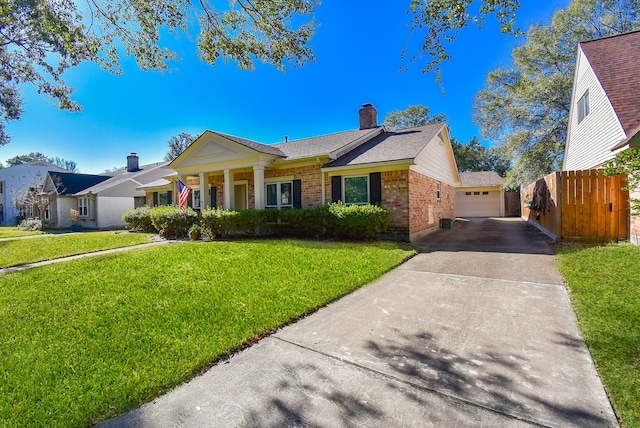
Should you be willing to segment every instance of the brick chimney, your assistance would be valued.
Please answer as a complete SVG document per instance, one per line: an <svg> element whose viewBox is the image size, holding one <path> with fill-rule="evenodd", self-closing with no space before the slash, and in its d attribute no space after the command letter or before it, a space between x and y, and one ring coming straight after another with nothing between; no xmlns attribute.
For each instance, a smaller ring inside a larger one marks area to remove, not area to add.
<svg viewBox="0 0 640 428"><path fill-rule="evenodd" d="M371 103L367 103L362 105L362 106L359 110L360 130L368 129L377 127L377 111Z"/></svg>
<svg viewBox="0 0 640 428"><path fill-rule="evenodd" d="M137 154L135 153L131 153L131 154L127 156L127 172L134 172L139 171L139 158Z"/></svg>

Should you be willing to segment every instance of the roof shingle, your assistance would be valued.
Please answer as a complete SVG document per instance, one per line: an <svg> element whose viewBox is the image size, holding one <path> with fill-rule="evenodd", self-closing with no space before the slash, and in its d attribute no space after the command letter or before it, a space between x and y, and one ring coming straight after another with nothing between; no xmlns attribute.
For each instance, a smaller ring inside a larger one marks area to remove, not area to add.
<svg viewBox="0 0 640 428"><path fill-rule="evenodd" d="M481 172L465 172L460 174L461 184L459 187L487 187L502 186L502 178L496 172L492 171L483 171Z"/></svg>

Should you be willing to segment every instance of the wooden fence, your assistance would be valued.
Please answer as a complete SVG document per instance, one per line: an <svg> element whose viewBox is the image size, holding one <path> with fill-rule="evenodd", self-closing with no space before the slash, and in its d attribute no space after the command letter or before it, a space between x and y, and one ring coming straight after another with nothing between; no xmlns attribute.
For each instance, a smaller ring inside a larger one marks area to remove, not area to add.
<svg viewBox="0 0 640 428"><path fill-rule="evenodd" d="M522 216L556 237L565 238L629 239L629 213L628 192L621 189L624 185L624 176L606 177L598 170L587 170L583 171L566 171L553 173L522 189Z"/></svg>

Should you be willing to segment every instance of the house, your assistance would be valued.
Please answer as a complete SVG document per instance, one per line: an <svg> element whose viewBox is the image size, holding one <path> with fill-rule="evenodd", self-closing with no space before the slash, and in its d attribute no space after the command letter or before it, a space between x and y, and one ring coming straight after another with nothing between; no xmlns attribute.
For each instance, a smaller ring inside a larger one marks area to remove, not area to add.
<svg viewBox="0 0 640 428"><path fill-rule="evenodd" d="M104 229L125 227L121 217L125 211L145 205L145 192L137 188L160 179L173 171L167 167L169 162L163 162L140 166L138 157L136 153L131 153L127 158L127 167L116 171L99 175L49 172L43 191L48 194L50 202L50 224L55 228L67 228L71 226L70 209L78 210L78 223L83 227L89 229Z"/></svg>
<svg viewBox="0 0 640 428"><path fill-rule="evenodd" d="M502 185L502 178L495 171L484 171L480 172L470 172L460 173L461 184L457 187L456 194L456 215L459 217L501 217L505 216L505 195Z"/></svg>
<svg viewBox="0 0 640 428"><path fill-rule="evenodd" d="M637 148L640 144L640 98L637 93L640 87L640 30L627 33L580 42L578 49L563 170L568 171L600 168L604 162L612 158L620 151ZM631 217L630 234L632 242L639 244L640 226L640 217ZM631 197L640 198L640 191L631 192Z"/></svg>
<svg viewBox="0 0 640 428"><path fill-rule="evenodd" d="M30 189L39 189L43 182L48 171L65 172L65 170L47 162L39 161L33 161L20 164L5 168L0 168L0 225L5 226L12 226L19 223L19 219L33 215L35 213L25 212L22 206L21 202L25 200Z"/></svg>
<svg viewBox="0 0 640 428"><path fill-rule="evenodd" d="M392 213L391 231L414 240L439 227L439 218L452 218L455 214L455 186L459 184L459 177L446 124L440 123L409 129L390 131L377 124L377 110L370 104L364 104L359 111L359 129L327 135L268 145L217 132L206 131L169 165L177 174L146 188L148 204L153 205L176 201L176 185L178 178L193 189L191 204L194 208L219 207L230 209L267 209L306 208L337 201L349 204L380 204Z"/></svg>

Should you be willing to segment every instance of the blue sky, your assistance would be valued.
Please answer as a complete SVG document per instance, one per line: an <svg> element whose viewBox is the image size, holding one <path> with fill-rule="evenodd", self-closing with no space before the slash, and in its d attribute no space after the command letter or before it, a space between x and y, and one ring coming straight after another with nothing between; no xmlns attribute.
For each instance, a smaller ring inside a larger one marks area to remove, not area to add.
<svg viewBox="0 0 640 428"><path fill-rule="evenodd" d="M124 75L112 76L89 62L65 74L65 81L75 89L74 97L84 108L79 114L59 111L30 88L25 88L25 113L19 121L11 122L8 127L13 142L0 148L0 161L31 152L41 152L48 156L74 160L82 173L100 173L126 164L126 156L131 152L138 152L142 164L162 161L170 137L182 131L198 135L209 129L269 144L283 141L285 134L291 140L358 128L358 110L363 103L372 103L378 111L378 122L382 123L387 113L415 104L427 105L433 113L446 113L453 136L464 143L480 132L472 122L472 108L474 95L483 87L487 72L509 63L511 50L519 41L501 34L491 16L481 31L470 27L461 32L448 51L454 57L443 66L444 95L431 74L422 74L423 63L410 64L400 56L407 41L415 48L421 40L409 32L410 17L404 4L382 0L355 2L327 0L317 9L316 22L320 25L311 43L316 56L316 62L283 73L270 66L258 63L254 71L239 70L234 63L220 63L212 67L200 61L195 54L195 45L186 35L171 43L182 56L170 72L162 74L140 71L132 58L123 58ZM534 22L545 24L556 9L566 7L568 0L535 1L523 0L518 16L518 24L524 29ZM409 71L399 71L404 65L410 65Z"/></svg>

